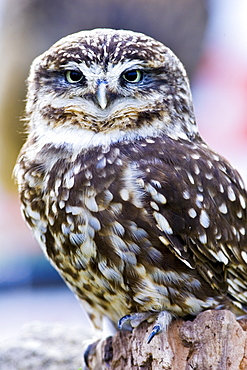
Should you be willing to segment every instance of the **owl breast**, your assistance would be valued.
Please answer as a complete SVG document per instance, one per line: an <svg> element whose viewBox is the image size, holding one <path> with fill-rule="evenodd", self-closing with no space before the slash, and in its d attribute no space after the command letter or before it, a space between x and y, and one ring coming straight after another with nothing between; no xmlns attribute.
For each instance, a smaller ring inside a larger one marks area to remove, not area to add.
<svg viewBox="0 0 247 370"><path fill-rule="evenodd" d="M186 227L186 210L171 216L171 203L176 204L168 185L166 193L159 193L160 180L169 176L170 160L168 154L172 148L165 148L159 160L157 149L160 139L141 140L137 143L124 143L94 148L76 155L69 151L65 154L64 147L60 151L51 146L43 148L32 164L26 159L20 160L23 176L23 188L21 194L24 215L33 230L36 237L49 259L77 296L102 314L106 315L116 322L122 316L129 312L159 312L166 309L182 316L190 313L194 314L205 308L216 306L220 300L218 292L212 289L195 269L192 255L176 233L174 222L179 223L176 227L180 234ZM186 265L170 249L171 244L182 250L186 258ZM160 209L166 208L169 221L161 214ZM221 284L222 292L227 287L224 280ZM163 164L165 173L161 174ZM222 270L219 263L219 275Z"/></svg>

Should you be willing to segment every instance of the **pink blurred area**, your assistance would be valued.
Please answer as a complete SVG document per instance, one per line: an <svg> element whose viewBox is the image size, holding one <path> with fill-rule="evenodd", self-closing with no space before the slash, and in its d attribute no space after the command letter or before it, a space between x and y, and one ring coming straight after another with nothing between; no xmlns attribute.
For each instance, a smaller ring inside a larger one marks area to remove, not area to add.
<svg viewBox="0 0 247 370"><path fill-rule="evenodd" d="M211 1L211 10L204 50L193 83L193 89L194 101L198 125L202 136L207 143L215 150L229 160L234 167L238 169L247 185L247 167L246 163L247 157L247 24L246 20L247 8L247 3L243 0L238 0L233 2L229 0L219 0L216 2Z"/></svg>
<svg viewBox="0 0 247 370"><path fill-rule="evenodd" d="M0 209L1 213L0 222L0 227L1 233L0 237L1 253L1 257L14 256L25 253L37 253L34 240L32 236L29 228L24 224L24 220L21 214L20 205L19 199L17 194L12 194L0 189ZM21 244L21 249L12 247ZM39 248L37 245L37 249L39 252Z"/></svg>
<svg viewBox="0 0 247 370"><path fill-rule="evenodd" d="M211 147L224 156L236 167L247 182L247 168L246 164L247 154L247 65L245 60L230 58L226 50L220 50L212 47L207 50L202 58L197 74L194 87L195 105L197 120L201 134L205 140Z"/></svg>

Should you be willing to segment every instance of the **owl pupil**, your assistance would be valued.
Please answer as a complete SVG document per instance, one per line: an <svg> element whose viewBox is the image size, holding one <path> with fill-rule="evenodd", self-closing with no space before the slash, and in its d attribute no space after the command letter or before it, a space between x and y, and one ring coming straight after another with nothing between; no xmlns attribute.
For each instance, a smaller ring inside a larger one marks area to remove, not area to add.
<svg viewBox="0 0 247 370"><path fill-rule="evenodd" d="M139 70L129 70L131 71L126 71L123 75L123 77L126 81L131 83L135 83L139 82L142 78L142 72Z"/></svg>
<svg viewBox="0 0 247 370"><path fill-rule="evenodd" d="M75 83L81 81L83 78L83 74L81 72L77 71L68 71L65 73L65 77L67 81L67 82L71 83Z"/></svg>

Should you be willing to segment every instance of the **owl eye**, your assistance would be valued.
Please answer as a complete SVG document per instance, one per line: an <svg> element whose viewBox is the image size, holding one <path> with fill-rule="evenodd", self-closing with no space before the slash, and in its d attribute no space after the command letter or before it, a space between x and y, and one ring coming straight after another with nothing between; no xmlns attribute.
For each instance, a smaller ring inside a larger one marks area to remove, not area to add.
<svg viewBox="0 0 247 370"><path fill-rule="evenodd" d="M68 82L72 84L75 83L77 83L83 80L84 76L82 72L73 70L70 70L65 72L65 77L67 81Z"/></svg>
<svg viewBox="0 0 247 370"><path fill-rule="evenodd" d="M130 70L123 73L122 76L124 80L130 83L137 83L141 81L143 77L143 72L137 69L133 69L135 70Z"/></svg>

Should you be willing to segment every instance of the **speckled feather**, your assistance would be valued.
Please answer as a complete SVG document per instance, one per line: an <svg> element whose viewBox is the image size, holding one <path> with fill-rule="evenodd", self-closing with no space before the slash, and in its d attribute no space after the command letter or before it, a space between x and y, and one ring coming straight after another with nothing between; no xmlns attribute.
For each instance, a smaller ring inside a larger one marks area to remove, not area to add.
<svg viewBox="0 0 247 370"><path fill-rule="evenodd" d="M226 307L240 314L246 310L247 280L246 191L239 175L227 161L209 149L197 131L188 81L183 66L170 50L158 42L146 36L128 31L95 30L81 32L63 39L34 61L29 78L27 113L29 124L29 136L20 154L16 168L23 213L45 253L73 291L86 305L87 310L98 327L102 315L110 318L115 324L124 315L134 313L150 313L154 316L165 310L176 317L196 314L205 309ZM123 71L139 67L147 76L142 84L125 86L119 82ZM83 86L66 84L61 77L67 69L76 68L84 72L87 82ZM107 86L107 107L103 110L97 102L97 88L102 79Z"/></svg>

